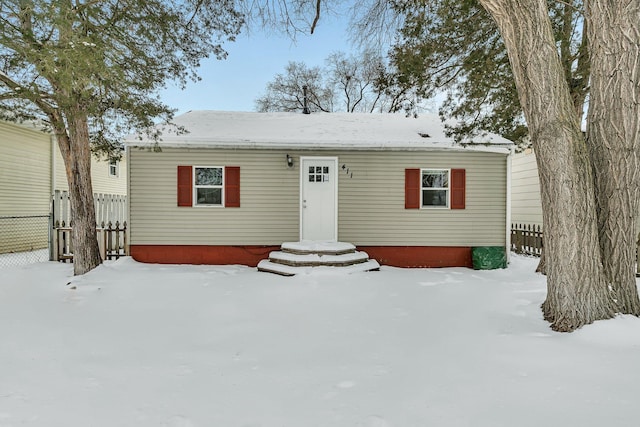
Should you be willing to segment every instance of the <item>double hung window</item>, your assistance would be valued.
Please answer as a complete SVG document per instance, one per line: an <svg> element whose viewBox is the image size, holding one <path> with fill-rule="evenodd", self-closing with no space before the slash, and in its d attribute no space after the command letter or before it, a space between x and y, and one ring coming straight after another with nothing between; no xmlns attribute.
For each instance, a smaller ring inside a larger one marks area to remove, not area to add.
<svg viewBox="0 0 640 427"><path fill-rule="evenodd" d="M223 198L223 167L202 167L196 166L194 169L194 182L195 204L197 206L222 206Z"/></svg>
<svg viewBox="0 0 640 427"><path fill-rule="evenodd" d="M450 171L447 169L421 169L421 206L425 208L449 208L450 192L449 177Z"/></svg>
<svg viewBox="0 0 640 427"><path fill-rule="evenodd" d="M109 176L116 177L118 177L119 173L119 161L116 159L109 159Z"/></svg>

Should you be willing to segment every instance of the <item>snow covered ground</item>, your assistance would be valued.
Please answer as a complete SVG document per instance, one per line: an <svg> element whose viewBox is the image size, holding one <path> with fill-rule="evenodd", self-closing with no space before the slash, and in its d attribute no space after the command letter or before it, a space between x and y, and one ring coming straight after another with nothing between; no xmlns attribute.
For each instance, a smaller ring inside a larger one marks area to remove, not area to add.
<svg viewBox="0 0 640 427"><path fill-rule="evenodd" d="M553 333L542 319L539 307L545 296L544 278L532 272L537 260L516 256L507 270L477 271L461 268L439 269L402 269L382 267L381 271L349 275L315 274L286 278L239 266L168 266L140 264L128 258L108 263L82 277L73 278L71 264L47 263L0 269L0 426L85 427L89 426L352 427L421 427L636 426L640 396L640 319L626 316L588 326L572 334Z"/></svg>

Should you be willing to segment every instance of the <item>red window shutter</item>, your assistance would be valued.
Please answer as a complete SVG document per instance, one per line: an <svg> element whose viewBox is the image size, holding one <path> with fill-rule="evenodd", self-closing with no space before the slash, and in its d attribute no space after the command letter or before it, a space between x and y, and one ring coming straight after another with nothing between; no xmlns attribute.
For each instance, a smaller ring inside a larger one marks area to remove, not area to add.
<svg viewBox="0 0 640 427"><path fill-rule="evenodd" d="M225 169L225 207L240 207L240 167L232 166L226 166Z"/></svg>
<svg viewBox="0 0 640 427"><path fill-rule="evenodd" d="M419 209L420 205L420 169L405 169L405 209Z"/></svg>
<svg viewBox="0 0 640 427"><path fill-rule="evenodd" d="M465 169L451 169L451 209L465 209L466 188L466 174Z"/></svg>
<svg viewBox="0 0 640 427"><path fill-rule="evenodd" d="M192 205L193 194L192 185L193 181L192 176L192 166L177 166L177 205L180 207L191 207Z"/></svg>

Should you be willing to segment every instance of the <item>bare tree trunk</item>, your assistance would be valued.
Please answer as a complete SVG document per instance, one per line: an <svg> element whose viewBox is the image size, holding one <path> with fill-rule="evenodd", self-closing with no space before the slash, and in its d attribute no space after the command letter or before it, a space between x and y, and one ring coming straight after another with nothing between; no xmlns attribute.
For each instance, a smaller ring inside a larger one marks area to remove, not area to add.
<svg viewBox="0 0 640 427"><path fill-rule="evenodd" d="M636 225L640 192L640 106L640 0L607 1L601 0L586 1L586 17L591 58L591 84L587 131L588 141L595 181L600 246L605 276L615 295L617 311L627 314L640 315L640 305L635 276L636 248Z"/></svg>
<svg viewBox="0 0 640 427"><path fill-rule="evenodd" d="M96 220L90 168L91 168L91 156L87 116L80 109L75 109L67 114L68 129L56 129L60 149L64 160L69 188L71 207L72 241L74 256L74 275L80 275L86 273L100 264L101 260L96 233Z"/></svg>
<svg viewBox="0 0 640 427"><path fill-rule="evenodd" d="M559 58L550 22L546 0L479 0L496 21L507 49L521 103L537 155L545 232L545 249L548 294L542 308L545 317L557 331L571 331L596 320L614 317L615 313L612 295L606 285L602 269L598 239L593 180L589 158L580 125Z"/></svg>

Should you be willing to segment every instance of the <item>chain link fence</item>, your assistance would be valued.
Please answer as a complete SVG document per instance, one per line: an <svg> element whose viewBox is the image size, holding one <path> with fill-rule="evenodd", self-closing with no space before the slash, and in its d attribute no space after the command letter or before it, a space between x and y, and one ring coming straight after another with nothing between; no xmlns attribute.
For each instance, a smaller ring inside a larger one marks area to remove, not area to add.
<svg viewBox="0 0 640 427"><path fill-rule="evenodd" d="M48 247L50 228L50 215L28 215L26 216L0 216L0 267L17 266L49 260L49 251Z"/></svg>

